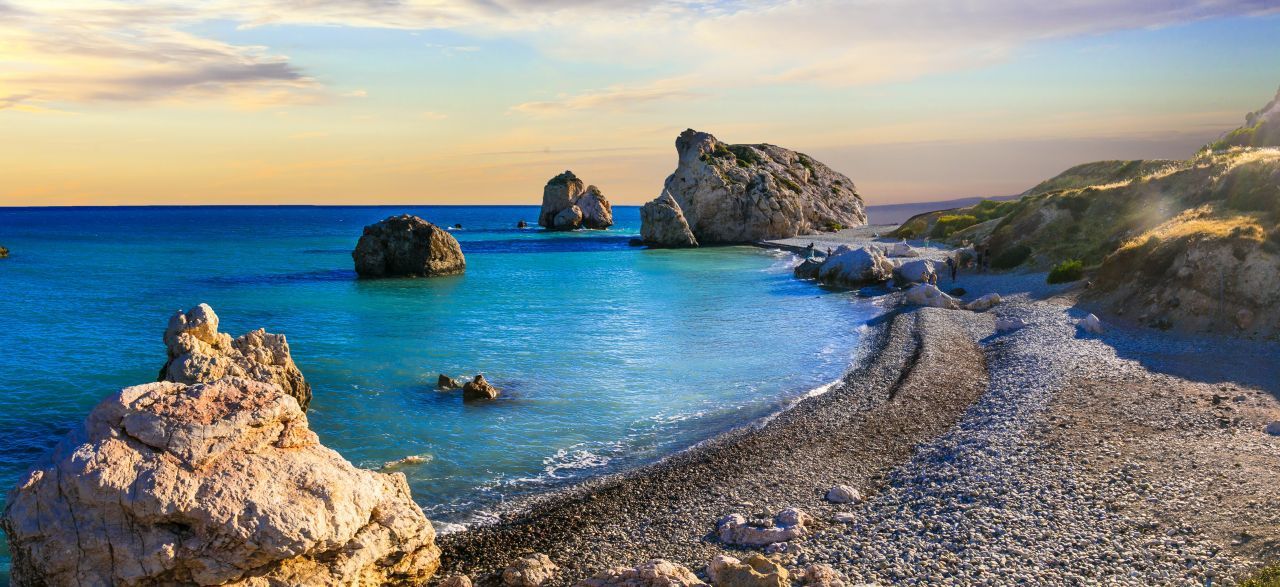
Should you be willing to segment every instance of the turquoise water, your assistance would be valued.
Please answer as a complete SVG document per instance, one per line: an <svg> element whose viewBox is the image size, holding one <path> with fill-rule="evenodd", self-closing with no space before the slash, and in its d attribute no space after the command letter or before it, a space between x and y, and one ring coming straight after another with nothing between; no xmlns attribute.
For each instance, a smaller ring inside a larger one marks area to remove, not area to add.
<svg viewBox="0 0 1280 587"><path fill-rule="evenodd" d="M637 208L619 206L614 229L566 234L514 229L517 219L536 220L536 207L219 207L167 208L0 209L0 243L13 251L0 267L0 483L6 489L103 397L122 387L152 381L165 358L161 335L171 312L206 301L220 314L223 330L235 336L259 327L288 335L295 360L315 390L308 418L323 442L357 464L371 468L415 454L427 462L400 468L410 479L415 498L435 521L465 523L482 517L500 501L657 458L759 417L843 374L858 343L859 326L871 317L872 307L790 278L791 256L742 246L671 252L628 247L639 228ZM463 224L456 234L468 259L467 272L460 277L368 281L355 278L349 253L364 225L405 211L442 225ZM458 394L433 390L440 372L461 376L481 372L505 393L498 401L464 406Z"/></svg>

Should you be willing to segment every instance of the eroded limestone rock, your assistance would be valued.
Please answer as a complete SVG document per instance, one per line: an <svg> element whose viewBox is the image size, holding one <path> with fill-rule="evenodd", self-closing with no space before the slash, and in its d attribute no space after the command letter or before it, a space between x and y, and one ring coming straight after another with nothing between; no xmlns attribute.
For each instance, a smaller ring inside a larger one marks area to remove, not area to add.
<svg viewBox="0 0 1280 587"><path fill-rule="evenodd" d="M689 569L681 565L661 559L652 559L633 568L617 567L598 573L590 578L576 583L577 587L704 587L708 585L702 581Z"/></svg>
<svg viewBox="0 0 1280 587"><path fill-rule="evenodd" d="M458 241L448 232L418 217L406 214L392 217L366 227L352 254L357 274L363 277L428 277L460 274L465 271L466 263Z"/></svg>
<svg viewBox="0 0 1280 587"><path fill-rule="evenodd" d="M539 217L539 225L552 230L572 230L580 228L605 229L613 224L612 208L610 203L596 186L587 186L571 171L567 171L552 178L544 187L543 201Z"/></svg>
<svg viewBox="0 0 1280 587"><path fill-rule="evenodd" d="M772 527L751 524L745 515L738 513L728 515L717 522L717 534L722 542L729 544L760 547L775 543L784 542L803 537L807 534L806 522L810 519L803 511L795 508L787 508L776 514Z"/></svg>
<svg viewBox="0 0 1280 587"><path fill-rule="evenodd" d="M538 553L518 560L506 568L502 574L503 584L507 587L539 587L553 580L559 572L559 567L551 561L547 555Z"/></svg>
<svg viewBox="0 0 1280 587"><path fill-rule="evenodd" d="M707 572L715 587L790 587L790 572L780 564L760 554L755 554L743 560L725 555L717 555L708 566Z"/></svg>
<svg viewBox="0 0 1280 587"><path fill-rule="evenodd" d="M474 379L463 386L463 401L488 400L496 399L500 394L499 390L488 382L483 375L476 375Z"/></svg>

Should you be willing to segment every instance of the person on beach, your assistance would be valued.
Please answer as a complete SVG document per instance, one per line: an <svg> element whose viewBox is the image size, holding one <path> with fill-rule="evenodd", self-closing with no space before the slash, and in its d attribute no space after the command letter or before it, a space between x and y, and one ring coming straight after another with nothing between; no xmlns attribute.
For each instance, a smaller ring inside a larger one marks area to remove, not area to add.
<svg viewBox="0 0 1280 587"><path fill-rule="evenodd" d="M958 268L958 264L953 256L948 256L946 260L946 265L950 271L951 281L953 284L956 280Z"/></svg>
<svg viewBox="0 0 1280 587"><path fill-rule="evenodd" d="M806 251L806 259L813 259L815 248L815 244L812 242L807 245Z"/></svg>

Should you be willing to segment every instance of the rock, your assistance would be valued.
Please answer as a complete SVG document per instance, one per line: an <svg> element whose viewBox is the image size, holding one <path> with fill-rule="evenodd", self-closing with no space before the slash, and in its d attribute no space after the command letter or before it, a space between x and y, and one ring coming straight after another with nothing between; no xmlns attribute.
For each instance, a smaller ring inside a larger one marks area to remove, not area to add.
<svg viewBox="0 0 1280 587"><path fill-rule="evenodd" d="M203 303L185 312L177 312L170 319L164 335L168 359L160 371L158 381L168 381L187 384L208 383L227 377L239 377L279 386L296 400L305 412L312 397L311 388L292 359L289 346L284 335L268 333L262 329L252 331L234 340L227 334L218 332L219 318L211 307Z"/></svg>
<svg viewBox="0 0 1280 587"><path fill-rule="evenodd" d="M1078 321L1076 325L1084 332L1094 334L1103 334L1104 330L1103 325L1096 315L1090 313L1084 318Z"/></svg>
<svg viewBox="0 0 1280 587"><path fill-rule="evenodd" d="M692 232L680 206L670 194L665 193L658 198L643 205L640 211L642 224L641 229L641 238L645 244L656 247L678 248L697 247L699 243Z"/></svg>
<svg viewBox="0 0 1280 587"><path fill-rule="evenodd" d="M728 515L717 522L717 534L722 542L729 544L758 547L780 542L785 542L805 536L807 531L806 526L809 517L798 509L788 508L775 515L773 527L764 527L749 524L746 516L738 513Z"/></svg>
<svg viewBox="0 0 1280 587"><path fill-rule="evenodd" d="M816 279L819 273L819 269L823 264L823 262L813 258L807 258L794 268L793 273L796 278L803 279Z"/></svg>
<svg viewBox="0 0 1280 587"><path fill-rule="evenodd" d="M539 218L539 225L552 230L572 230L580 228L605 229L613 224L612 210L609 202L596 186L587 186L569 170L550 179L544 188L543 200Z"/></svg>
<svg viewBox="0 0 1280 587"><path fill-rule="evenodd" d="M553 580L559 571L559 567L553 563L546 554L537 553L518 560L503 571L502 576L503 584L507 587L539 587Z"/></svg>
<svg viewBox="0 0 1280 587"><path fill-rule="evenodd" d="M352 254L357 274L362 277L378 277L405 276L428 277L460 274L465 271L465 259L457 240L446 231L415 216L405 214L391 217L366 227Z"/></svg>
<svg viewBox="0 0 1280 587"><path fill-rule="evenodd" d="M476 375L474 379L463 386L463 397L464 401L484 400L492 400L497 398L500 394L499 390L487 382L483 375Z"/></svg>
<svg viewBox="0 0 1280 587"><path fill-rule="evenodd" d="M806 155L768 144L730 145L720 142L712 135L689 129L677 137L678 166L666 180L658 201L670 197L674 203L661 203L662 210L678 210L691 232L686 238L669 211L658 217L642 213L642 230L645 240L660 246L691 246L695 244L739 243L782 238L865 224L866 217L862 201L851 180ZM661 227L649 226L656 222L663 223Z"/></svg>
<svg viewBox="0 0 1280 587"><path fill-rule="evenodd" d="M805 569L803 580L804 584L813 587L844 587L846 584L839 572L829 565L825 564L810 564Z"/></svg>
<svg viewBox="0 0 1280 587"><path fill-rule="evenodd" d="M832 520L839 523L853 523L857 521L857 515L852 513L846 512L839 512L832 515Z"/></svg>
<svg viewBox="0 0 1280 587"><path fill-rule="evenodd" d="M907 303L918 306L952 309L960 309L959 303L954 299L942 292L935 286L927 284L917 284L907 291L906 296Z"/></svg>
<svg viewBox="0 0 1280 587"><path fill-rule="evenodd" d="M437 386L439 390L454 390L463 388L464 384L460 381L444 374L439 374Z"/></svg>
<svg viewBox="0 0 1280 587"><path fill-rule="evenodd" d="M0 258L7 258L9 255L9 251L6 247L0 246Z"/></svg>
<svg viewBox="0 0 1280 587"><path fill-rule="evenodd" d="M993 292L980 297L970 302L964 306L966 310L977 311L984 311L993 307L1001 302L1001 298L998 293Z"/></svg>
<svg viewBox="0 0 1280 587"><path fill-rule="evenodd" d="M893 270L893 277L895 284L901 287L916 283L927 283L931 277L936 275L935 269L932 261L927 259L916 260L904 262Z"/></svg>
<svg viewBox="0 0 1280 587"><path fill-rule="evenodd" d="M892 262L877 250L864 248L852 248L846 245L841 245L822 263L818 271L817 278L821 283L848 287L858 287L870 284L883 283L889 279L893 270Z"/></svg>
<svg viewBox="0 0 1280 587"><path fill-rule="evenodd" d="M661 559L653 559L634 568L618 567L599 573L590 578L576 583L577 587L705 587L706 583L702 582L693 572L684 566Z"/></svg>
<svg viewBox="0 0 1280 587"><path fill-rule="evenodd" d="M235 376L192 385L166 381L127 388L103 400L89 415L82 429L73 431L10 494L1 524L8 539L14 585L151 585L198 584L287 585L421 585L437 570L439 556L433 527L412 499L405 476L358 469L336 452L320 444L297 401L277 385Z"/></svg>
<svg viewBox="0 0 1280 587"><path fill-rule="evenodd" d="M460 574L456 574L445 579L439 583L439 587L472 587L473 583L467 575Z"/></svg>
<svg viewBox="0 0 1280 587"><path fill-rule="evenodd" d="M904 241L900 241L893 244L888 250L888 256L893 257L918 257L919 253L912 248L909 244Z"/></svg>
<svg viewBox="0 0 1280 587"><path fill-rule="evenodd" d="M517 228L522 229L527 228L528 226L527 222L524 220L519 220L517 224Z"/></svg>
<svg viewBox="0 0 1280 587"><path fill-rule="evenodd" d="M861 494L856 488L846 485L836 485L829 489L825 496L826 501L840 504L851 503L861 501Z"/></svg>
<svg viewBox="0 0 1280 587"><path fill-rule="evenodd" d="M708 575L716 587L790 587L790 574L785 567L760 554L753 554L744 561L725 555L717 555L708 566Z"/></svg>
<svg viewBox="0 0 1280 587"><path fill-rule="evenodd" d="M1269 423L1264 429L1264 432L1270 435L1276 436L1280 436L1280 420Z"/></svg>
<svg viewBox="0 0 1280 587"><path fill-rule="evenodd" d="M1026 327L1028 324L1020 318L1016 317L1010 317L1008 318L997 318L995 322L995 330L998 332L1006 332L1020 329Z"/></svg>
<svg viewBox="0 0 1280 587"><path fill-rule="evenodd" d="M1253 324L1254 320L1254 316L1253 312L1246 308L1240 308L1235 315L1235 322L1238 328L1242 330L1248 330Z"/></svg>

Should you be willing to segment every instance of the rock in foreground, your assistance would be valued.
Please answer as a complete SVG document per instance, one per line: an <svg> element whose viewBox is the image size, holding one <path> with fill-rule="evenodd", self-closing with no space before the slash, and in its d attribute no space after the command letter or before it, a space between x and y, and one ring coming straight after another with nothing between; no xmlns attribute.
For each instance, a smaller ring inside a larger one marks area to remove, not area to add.
<svg viewBox="0 0 1280 587"><path fill-rule="evenodd" d="M883 283L889 279L892 274L894 265L887 257L875 249L859 248L855 249L842 244L817 268L817 278L820 283L848 287L860 287L866 285Z"/></svg>
<svg viewBox="0 0 1280 587"><path fill-rule="evenodd" d="M862 201L850 179L804 154L767 144L745 145L727 145L709 134L689 129L675 140L679 158L677 169L666 179L662 195L641 210L642 238L653 246L682 247L720 243L739 243L787 237L865 224L866 217Z"/></svg>
<svg viewBox="0 0 1280 587"><path fill-rule="evenodd" d="M612 209L610 203L596 186L586 186L572 171L566 171L548 181L544 189L542 205L539 217L539 225L552 230L572 230L580 228L597 229L605 229L613 224Z"/></svg>
<svg viewBox="0 0 1280 587"><path fill-rule="evenodd" d="M778 513L770 526L751 524L746 516L737 513L726 516L717 522L717 534L721 541L727 544L746 546L765 546L776 543L785 542L805 536L807 532L806 524L810 519L808 515L796 508L787 508Z"/></svg>
<svg viewBox="0 0 1280 587"><path fill-rule="evenodd" d="M185 312L177 312L171 317L164 336L168 359L161 371L158 380L188 384L207 383L234 376L277 385L296 400L302 410L306 410L312 398L311 388L292 359L289 346L284 335L268 333L260 328L233 340L228 334L218 332L219 318L209 305L201 304Z"/></svg>
<svg viewBox="0 0 1280 587"><path fill-rule="evenodd" d="M394 276L427 277L459 274L464 272L466 264L458 241L446 231L418 217L406 214L392 217L366 227L352 254L357 274L363 277L390 277Z"/></svg>
<svg viewBox="0 0 1280 587"><path fill-rule="evenodd" d="M590 578L577 583L575 587L706 587L706 583L702 582L691 570L681 565L661 559L653 559L634 568L618 567L598 573Z"/></svg>

